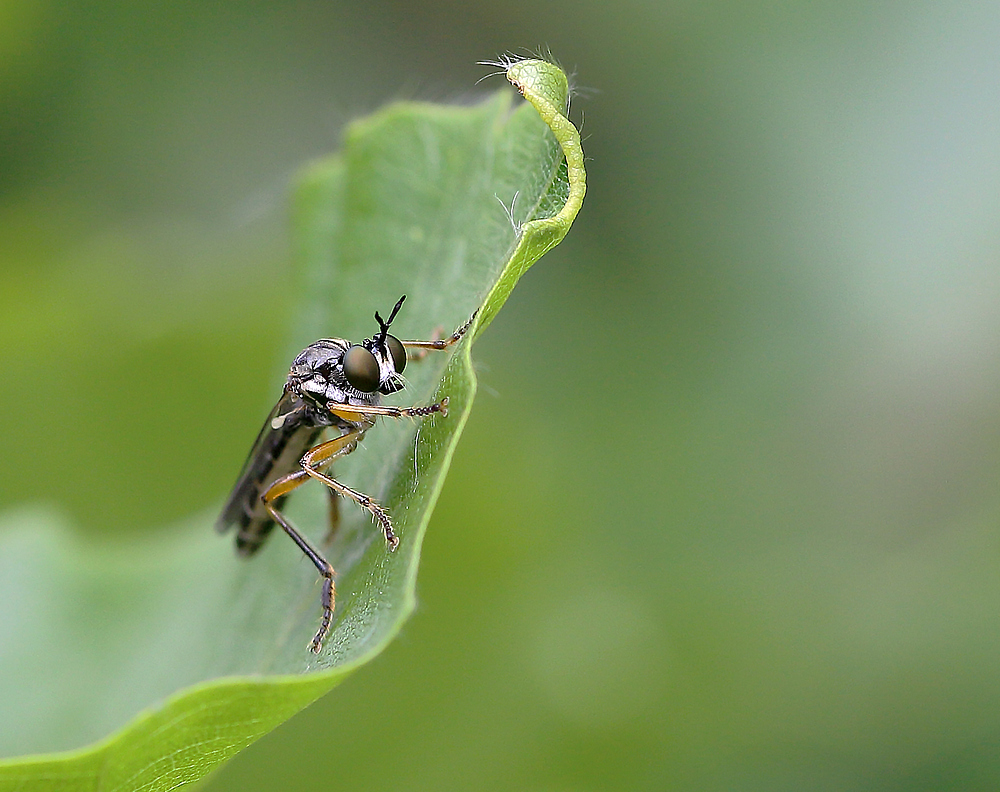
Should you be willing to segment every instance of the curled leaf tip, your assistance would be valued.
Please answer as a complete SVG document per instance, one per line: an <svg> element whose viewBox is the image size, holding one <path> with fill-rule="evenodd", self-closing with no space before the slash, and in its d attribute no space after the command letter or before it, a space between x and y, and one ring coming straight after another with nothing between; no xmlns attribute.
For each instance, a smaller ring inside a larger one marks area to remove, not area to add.
<svg viewBox="0 0 1000 792"><path fill-rule="evenodd" d="M564 113L568 107L569 95L568 78L562 69L550 62L538 59L525 59L516 61L510 61L505 64L505 72L508 79L526 98L535 103L532 97L544 100Z"/></svg>
<svg viewBox="0 0 1000 792"><path fill-rule="evenodd" d="M569 85L567 76L559 66L542 59L523 59L518 61L508 60L505 64L507 78L533 106L551 130L562 149L566 161L569 190L564 208L548 221L546 231L556 233L551 244L557 244L568 230L580 207L586 190L586 181L579 132L566 117L569 99ZM539 231L544 227L542 221L535 221Z"/></svg>
<svg viewBox="0 0 1000 792"><path fill-rule="evenodd" d="M487 326L519 277L548 250L560 242L567 233L580 209L586 192L586 176L579 132L567 117L569 94L569 80L560 67L546 60L507 58L493 65L502 67L507 78L533 107L559 146L565 166L562 172L555 175L550 192L551 197L558 198L562 205L555 212L536 215L517 227L518 241L508 265L486 298L476 329L477 333Z"/></svg>

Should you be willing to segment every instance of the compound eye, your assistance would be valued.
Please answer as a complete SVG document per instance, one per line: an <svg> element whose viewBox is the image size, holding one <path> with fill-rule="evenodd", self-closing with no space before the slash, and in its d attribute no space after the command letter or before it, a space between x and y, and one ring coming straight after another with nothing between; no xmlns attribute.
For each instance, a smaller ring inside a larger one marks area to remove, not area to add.
<svg viewBox="0 0 1000 792"><path fill-rule="evenodd" d="M343 357L343 367L346 378L351 386L364 393L373 393L378 389L380 382L380 367L372 352L360 345L354 345L347 350Z"/></svg>
<svg viewBox="0 0 1000 792"><path fill-rule="evenodd" d="M407 356L406 351L402 343L399 339L392 335L386 334L386 345L392 358L395 370L397 374L402 373L405 367L407 360Z"/></svg>

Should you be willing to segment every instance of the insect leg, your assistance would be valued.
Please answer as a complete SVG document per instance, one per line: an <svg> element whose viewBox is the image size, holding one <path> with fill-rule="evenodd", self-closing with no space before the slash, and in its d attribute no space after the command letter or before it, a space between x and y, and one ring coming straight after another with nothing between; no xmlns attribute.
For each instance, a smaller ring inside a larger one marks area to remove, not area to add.
<svg viewBox="0 0 1000 792"><path fill-rule="evenodd" d="M316 446L305 454L301 460L302 472L324 483L330 490L353 500L369 512L381 527L390 550L395 550L399 541L395 534L388 514L384 508L368 496L339 482L322 472L332 458L348 453L356 447L357 442L363 434L363 430L356 430Z"/></svg>
<svg viewBox="0 0 1000 792"><path fill-rule="evenodd" d="M353 431L315 447L310 451L317 451L318 460L313 463L314 468L321 470L330 465L337 457L345 455L355 450L357 443L363 435L365 431ZM328 524L328 531L323 544L331 542L339 527L339 501L340 495L333 489L328 488L329 499Z"/></svg>
<svg viewBox="0 0 1000 792"><path fill-rule="evenodd" d="M335 603L334 569L321 553L314 549L307 539L301 535L275 506L274 501L290 492L309 479L309 474L303 469L280 478L271 484L262 496L262 500L269 514L283 529L315 566L323 579L321 598L323 613L320 625L310 644L310 648L313 653L319 653L324 639L328 633L332 622Z"/></svg>
<svg viewBox="0 0 1000 792"><path fill-rule="evenodd" d="M339 527L339 496L332 490L328 489L329 498L328 521L328 531L323 544L329 544L335 536Z"/></svg>
<svg viewBox="0 0 1000 792"><path fill-rule="evenodd" d="M407 350L415 350L413 354L408 354L408 360L420 360L427 356L429 350L443 350L458 342L468 330L478 313L478 308L467 321L462 325L450 336L444 339L439 338L439 332L435 332L435 337L429 340L405 340L401 342Z"/></svg>
<svg viewBox="0 0 1000 792"><path fill-rule="evenodd" d="M398 418L419 417L437 413L447 416L448 396L439 402L423 407L399 407L384 405L353 405L336 402L329 402L327 406L331 413L346 420L357 422L366 418L380 416ZM323 444L315 448L321 448Z"/></svg>

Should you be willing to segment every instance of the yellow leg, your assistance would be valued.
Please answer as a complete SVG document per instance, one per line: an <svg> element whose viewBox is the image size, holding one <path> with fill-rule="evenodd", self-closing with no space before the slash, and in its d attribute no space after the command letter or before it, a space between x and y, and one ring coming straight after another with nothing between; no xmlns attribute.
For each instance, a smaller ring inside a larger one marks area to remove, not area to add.
<svg viewBox="0 0 1000 792"><path fill-rule="evenodd" d="M411 417L420 417L436 413L447 415L447 408L450 400L446 397L440 401L425 407L399 407L384 405L352 405L335 402L328 403L327 407L331 413L348 421L356 422L363 421L367 418L384 417L402 418Z"/></svg>
<svg viewBox="0 0 1000 792"><path fill-rule="evenodd" d="M301 460L302 472L322 482L334 492L349 498L371 513L382 529L390 550L395 550L399 541L394 533L390 519L385 509L368 496L337 481L321 471L335 458L348 453L356 447L365 430L356 430L316 446L305 454Z"/></svg>
<svg viewBox="0 0 1000 792"><path fill-rule="evenodd" d="M450 336L444 339L439 338L440 329L435 332L435 337L430 340L405 340L401 342L406 350L416 350L413 355L408 355L409 360L422 360L430 350L443 350L458 342L468 330L477 315L478 309L471 317Z"/></svg>
<svg viewBox="0 0 1000 792"><path fill-rule="evenodd" d="M319 653L322 647L322 642L328 633L332 623L335 601L334 569L321 553L312 546L274 505L274 501L295 489L311 477L305 470L300 470L274 481L263 495L262 499L269 514L282 528L316 567L323 580L321 599L323 614L320 625L310 644L310 648L313 653Z"/></svg>

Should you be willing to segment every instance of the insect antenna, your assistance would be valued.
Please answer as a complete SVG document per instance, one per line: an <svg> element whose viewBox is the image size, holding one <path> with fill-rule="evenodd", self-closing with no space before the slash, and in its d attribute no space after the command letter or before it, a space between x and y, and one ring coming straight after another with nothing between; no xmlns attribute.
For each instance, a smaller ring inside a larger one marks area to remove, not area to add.
<svg viewBox="0 0 1000 792"><path fill-rule="evenodd" d="M380 326L380 332L375 340L377 346L384 347L386 337L388 330L398 311L406 298L405 293L395 305L390 314L388 320L384 321L376 310L375 314L375 318Z"/></svg>

